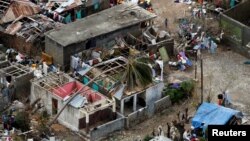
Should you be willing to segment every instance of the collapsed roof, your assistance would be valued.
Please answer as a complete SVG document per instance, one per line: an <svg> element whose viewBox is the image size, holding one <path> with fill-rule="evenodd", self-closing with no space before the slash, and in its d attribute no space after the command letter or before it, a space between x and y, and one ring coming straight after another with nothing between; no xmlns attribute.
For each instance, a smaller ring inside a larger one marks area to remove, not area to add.
<svg viewBox="0 0 250 141"><path fill-rule="evenodd" d="M98 92L95 91L89 87L84 85L79 82L75 81L74 79L63 73L59 74L53 73L49 73L48 75L42 78L32 80L32 83L42 88L47 91L50 91L52 95L53 95L59 99L63 100L66 104L66 101L76 92L78 92L77 96L73 98L73 100L68 104L75 108L80 108L80 110L86 112L90 113L94 113L97 109L98 110L109 107L109 106L113 105L113 101L102 95Z"/></svg>
<svg viewBox="0 0 250 141"><path fill-rule="evenodd" d="M32 42L37 39L39 39L43 40L44 34L45 32L58 27L62 26L64 24L56 22L49 18L43 15L39 14L40 15L34 15L30 17L21 16L19 17L9 25L8 26L5 30L5 33L12 35L15 35L23 38L27 41L25 42Z"/></svg>
<svg viewBox="0 0 250 141"><path fill-rule="evenodd" d="M106 91L108 91L112 89L120 79L126 68L127 63L127 59L123 57L119 56L121 57L114 58L98 64L93 67L84 75L83 79L83 83L86 84L93 79L95 80L93 85L91 86L97 90L101 89L101 88L105 90Z"/></svg>
<svg viewBox="0 0 250 141"><path fill-rule="evenodd" d="M22 64L16 63L12 63L12 64L7 61L3 61L5 62L1 62L0 65L0 75L2 75L2 74L7 76L11 76L15 78L21 77L26 75L27 74L31 73L31 71L29 67L21 65Z"/></svg>
<svg viewBox="0 0 250 141"><path fill-rule="evenodd" d="M17 18L22 15L25 16L30 16L39 13L41 10L39 6L33 3L28 0L0 0L0 24L7 23L13 21Z"/></svg>

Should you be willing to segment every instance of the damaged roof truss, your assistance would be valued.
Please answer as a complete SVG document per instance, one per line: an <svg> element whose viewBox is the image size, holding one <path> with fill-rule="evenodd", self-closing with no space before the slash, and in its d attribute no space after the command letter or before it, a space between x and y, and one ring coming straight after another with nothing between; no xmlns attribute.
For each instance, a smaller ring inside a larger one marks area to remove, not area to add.
<svg viewBox="0 0 250 141"><path fill-rule="evenodd" d="M98 85L106 89L109 89L111 84L111 87L120 80L121 77L126 68L127 63L127 59L124 59L126 58L120 56L120 57L115 58L98 64L93 67L89 72L85 74L85 78L86 77L90 79L89 81L92 81L94 78L94 82Z"/></svg>
<svg viewBox="0 0 250 141"><path fill-rule="evenodd" d="M58 88L62 88L59 86L61 86L66 83L70 81L69 78L70 77L65 75L67 74L59 74L53 73L49 73L47 76L37 80L35 80L34 78L33 83L39 87L43 88L44 90L49 91L57 87Z"/></svg>
<svg viewBox="0 0 250 141"><path fill-rule="evenodd" d="M0 72L6 75L8 75L16 77L16 78L19 77L23 76L29 73L30 73L30 69L27 67L20 64L16 64L18 63L14 64L11 64L11 65L4 68L2 68L1 67Z"/></svg>

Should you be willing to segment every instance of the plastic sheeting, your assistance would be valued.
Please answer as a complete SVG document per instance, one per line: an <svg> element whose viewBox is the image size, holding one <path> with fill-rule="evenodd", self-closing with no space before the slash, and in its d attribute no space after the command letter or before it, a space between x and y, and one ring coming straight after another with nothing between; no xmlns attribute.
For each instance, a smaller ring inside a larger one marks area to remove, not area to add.
<svg viewBox="0 0 250 141"><path fill-rule="evenodd" d="M216 105L218 104L207 103L203 103L198 109L193 119L192 120L192 125L195 129L198 128L203 128L203 129L207 127L207 125L224 125L234 116L238 117L242 115L243 114L239 111L228 108L222 106ZM204 124L204 125L201 124L205 123Z"/></svg>

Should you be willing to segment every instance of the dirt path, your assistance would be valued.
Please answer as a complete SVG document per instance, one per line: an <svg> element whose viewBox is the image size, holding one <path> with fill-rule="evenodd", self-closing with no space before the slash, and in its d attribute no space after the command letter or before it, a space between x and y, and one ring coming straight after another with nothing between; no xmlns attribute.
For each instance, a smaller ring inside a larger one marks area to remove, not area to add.
<svg viewBox="0 0 250 141"><path fill-rule="evenodd" d="M168 23L168 30L172 33L176 33L177 31L177 26L176 21L178 18L182 18L187 16L191 14L190 13L188 9L189 5L181 3L174 3L174 0L152 0L152 2L153 8L157 16L155 23L160 27L165 29L164 22L167 17Z"/></svg>

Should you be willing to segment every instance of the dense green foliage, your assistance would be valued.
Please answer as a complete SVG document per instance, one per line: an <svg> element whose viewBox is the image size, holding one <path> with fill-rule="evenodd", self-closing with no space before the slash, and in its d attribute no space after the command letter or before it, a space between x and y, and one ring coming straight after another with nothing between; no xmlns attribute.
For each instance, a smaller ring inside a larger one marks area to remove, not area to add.
<svg viewBox="0 0 250 141"><path fill-rule="evenodd" d="M146 135L143 140L144 141L149 141L154 138L152 136Z"/></svg>
<svg viewBox="0 0 250 141"><path fill-rule="evenodd" d="M153 79L152 78L152 72L150 67L145 63L141 61L144 59L137 59L129 58L129 62L128 62L126 70L122 78L122 82L127 84L127 86L128 90L132 90L136 87L144 87L151 83L152 83Z"/></svg>
<svg viewBox="0 0 250 141"><path fill-rule="evenodd" d="M29 114L26 112L21 112L17 113L17 114L15 118L15 127L22 130L24 133L24 131L28 131L30 128L30 123Z"/></svg>
<svg viewBox="0 0 250 141"><path fill-rule="evenodd" d="M178 102L182 99L187 97L190 96L191 96L192 92L194 89L195 84L193 80L188 80L190 81L185 81L181 83L179 88L172 88L169 86L168 85L166 92L165 90L165 95L169 95L171 100L173 103Z"/></svg>

